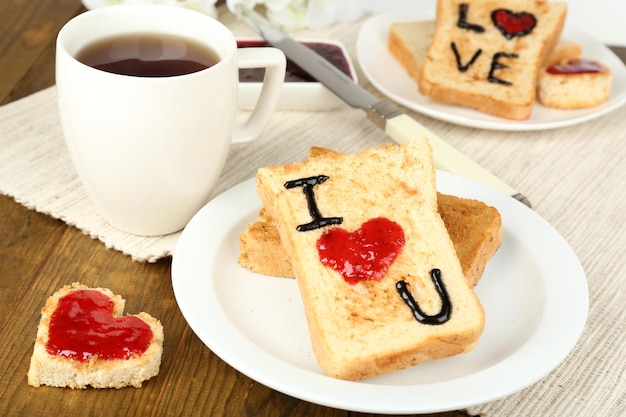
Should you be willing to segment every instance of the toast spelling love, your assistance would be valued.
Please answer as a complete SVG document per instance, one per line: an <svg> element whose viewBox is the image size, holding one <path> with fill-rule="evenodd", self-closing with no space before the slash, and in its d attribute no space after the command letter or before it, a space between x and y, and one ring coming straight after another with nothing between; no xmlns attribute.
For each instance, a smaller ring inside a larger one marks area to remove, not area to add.
<svg viewBox="0 0 626 417"><path fill-rule="evenodd" d="M318 239L317 248L321 263L339 273L346 282L353 285L364 280L381 280L404 246L405 240L404 231L398 223L383 217L368 219L360 228L352 232L339 227L328 228ZM443 283L441 269L433 268L430 272L431 279L441 300L441 307L438 313L431 315L425 313L420 307L409 290L406 281L400 280L395 285L399 295L419 323L430 325L439 325L449 321L452 308L450 298ZM285 189L301 188L305 195L309 213L312 218L311 222L298 225L295 229L300 232L306 232L329 226L337 226L343 223L343 217L324 217L319 210L315 196L314 188L324 183L329 177L324 174L288 181L284 184Z"/></svg>
<svg viewBox="0 0 626 417"><path fill-rule="evenodd" d="M491 22L507 40L511 40L517 37L522 37L531 34L537 23L536 17L532 14L524 11L516 12L506 9L497 9L491 12ZM497 51L492 55L490 68L486 78L488 82L506 85L512 85L512 82L500 77L501 72L510 67L502 61L505 59L511 60L520 58L517 53L506 51ZM469 5L466 3L459 4L457 27L464 31L469 31L477 33L485 33L485 26L468 20ZM456 42L452 41L450 45L451 50L455 57L457 68L460 72L464 73L480 58L483 53L483 48L476 49L469 59L462 57Z"/></svg>

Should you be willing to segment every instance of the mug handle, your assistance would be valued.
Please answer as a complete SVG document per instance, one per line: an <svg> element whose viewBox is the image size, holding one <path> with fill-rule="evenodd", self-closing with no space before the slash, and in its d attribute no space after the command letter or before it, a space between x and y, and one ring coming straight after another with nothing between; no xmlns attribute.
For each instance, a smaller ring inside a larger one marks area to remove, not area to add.
<svg viewBox="0 0 626 417"><path fill-rule="evenodd" d="M265 73L261 92L258 100L248 119L241 125L235 126L232 139L232 144L250 142L258 137L267 124L277 105L281 93L285 75L286 59L282 51L273 47L253 47L249 48L241 48L237 49L238 68L246 69L249 68L265 68Z"/></svg>

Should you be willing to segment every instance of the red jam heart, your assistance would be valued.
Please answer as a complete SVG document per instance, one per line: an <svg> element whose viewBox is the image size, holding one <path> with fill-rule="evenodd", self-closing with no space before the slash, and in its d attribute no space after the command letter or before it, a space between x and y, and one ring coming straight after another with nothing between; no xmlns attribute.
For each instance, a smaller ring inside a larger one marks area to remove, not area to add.
<svg viewBox="0 0 626 417"><path fill-rule="evenodd" d="M509 40L515 37L527 35L532 32L536 24L536 19L532 14L524 12L514 13L509 10L503 9L494 10L491 15L492 21L502 34Z"/></svg>
<svg viewBox="0 0 626 417"><path fill-rule="evenodd" d="M546 69L546 72L552 74L573 74L596 73L600 73L604 72L604 68L598 63L594 61L581 59L574 59L567 61L565 65L558 65L552 66Z"/></svg>
<svg viewBox="0 0 626 417"><path fill-rule="evenodd" d="M153 336L152 331L148 324L136 316L113 317L114 302L102 292L95 290L75 290L59 299L58 305L51 317L49 329L49 337L46 347L47 352L52 355L62 356L84 362L95 356L101 359L127 359L137 354L142 354L149 346Z"/></svg>
<svg viewBox="0 0 626 417"><path fill-rule="evenodd" d="M320 259L323 264L340 273L346 282L350 284L355 284L363 280L381 280L402 249L405 243L404 232L400 225L388 219L380 217L369 220L358 229L353 232L349 232L342 228L336 227L330 229L320 236L317 243L317 247Z"/></svg>

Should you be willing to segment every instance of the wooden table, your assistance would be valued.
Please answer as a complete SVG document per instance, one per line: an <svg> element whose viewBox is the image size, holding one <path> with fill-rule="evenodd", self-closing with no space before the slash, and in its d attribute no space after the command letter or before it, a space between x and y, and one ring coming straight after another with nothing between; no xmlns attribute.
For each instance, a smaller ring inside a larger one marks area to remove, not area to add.
<svg viewBox="0 0 626 417"><path fill-rule="evenodd" d="M153 264L136 263L123 254L106 249L103 245L60 221L28 209L5 196L0 196L0 347L0 416L58 415L70 416L114 416L118 415L187 416L354 416L363 414L333 409L298 400L268 388L237 372L206 348L189 328L179 310L172 291L169 258ZM160 374L145 384L142 389L129 388L118 390L74 390L44 387L35 389L27 385L26 377L40 311L47 298L60 287L74 281L79 281L87 285L111 287L127 299L127 312L147 311L162 321L166 332L166 338ZM63 24L84 9L79 0L31 0L24 2L0 1L0 15L4 17L0 30L0 104L5 104L38 91L54 84L54 55L56 34ZM450 412L438 416L466 416L460 412Z"/></svg>

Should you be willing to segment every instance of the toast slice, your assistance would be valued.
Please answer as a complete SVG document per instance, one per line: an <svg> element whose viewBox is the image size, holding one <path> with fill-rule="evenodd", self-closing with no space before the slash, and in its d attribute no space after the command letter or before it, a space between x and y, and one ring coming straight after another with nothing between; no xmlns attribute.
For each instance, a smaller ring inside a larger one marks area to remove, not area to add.
<svg viewBox="0 0 626 417"><path fill-rule="evenodd" d="M502 237L501 217L497 209L479 201L445 194L437 193L438 211L442 218L449 234L460 262L464 275L471 286L475 286L482 276L487 263L500 246ZM274 222L266 209L262 208L257 221L250 223L245 231L240 234L240 255L238 261L240 265L255 273L279 277L294 277L289 259L284 249ZM339 154L329 149L313 147L310 152L310 157L333 153Z"/></svg>
<svg viewBox="0 0 626 417"><path fill-rule="evenodd" d="M418 85L420 93L437 101L469 107L495 116L516 120L523 120L529 118L535 99L535 87L540 66L559 39L564 23L567 10L567 3L536 0L438 0L435 33L420 74Z"/></svg>
<svg viewBox="0 0 626 417"><path fill-rule="evenodd" d="M424 20L420 21L397 22L390 25L387 44L388 50L406 71L411 78L415 81L416 85L419 81L422 66L425 61L428 49L432 41L435 29L435 20ZM581 44L564 39L560 39L557 44L542 63L541 67L547 67L561 63L563 60L580 59L582 50Z"/></svg>
<svg viewBox="0 0 626 417"><path fill-rule="evenodd" d="M143 382L158 374L161 360L164 335L161 323L147 313L140 313L134 316L122 316L125 304L125 299L105 288L90 288L78 282L60 289L49 298L43 308L28 372L28 384L35 387L45 385L54 387L85 388L120 388L128 386L141 387Z"/></svg>
<svg viewBox="0 0 626 417"><path fill-rule="evenodd" d="M417 82L421 72L421 68L426 58L427 51L433 39L435 28L435 20L425 20L423 21L397 22L390 25L387 43L387 49L405 69L411 78Z"/></svg>
<svg viewBox="0 0 626 417"><path fill-rule="evenodd" d="M350 155L324 155L299 163L258 169L257 190L264 206L276 221L278 232L298 283L313 349L321 369L330 376L348 380L357 380L400 369L431 359L441 358L469 351L476 345L484 325L484 310L464 276L452 243L437 209L434 166L430 144L424 138L399 146L389 145Z"/></svg>

